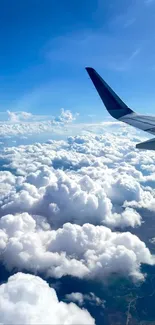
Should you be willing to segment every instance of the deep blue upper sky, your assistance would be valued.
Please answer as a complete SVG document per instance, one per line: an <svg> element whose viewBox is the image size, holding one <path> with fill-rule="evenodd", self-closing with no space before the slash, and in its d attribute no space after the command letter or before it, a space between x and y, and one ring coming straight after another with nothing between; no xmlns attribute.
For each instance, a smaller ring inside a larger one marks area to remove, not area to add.
<svg viewBox="0 0 155 325"><path fill-rule="evenodd" d="M93 66L129 105L141 112L153 113L155 105L155 7L154 0L55 0L18 0L12 1L6 0L0 2L0 37L1 41L0 52L0 111L11 110L23 110L38 114L55 114L61 107L87 114L99 114L103 117L104 112L103 107L84 69L85 66Z"/></svg>

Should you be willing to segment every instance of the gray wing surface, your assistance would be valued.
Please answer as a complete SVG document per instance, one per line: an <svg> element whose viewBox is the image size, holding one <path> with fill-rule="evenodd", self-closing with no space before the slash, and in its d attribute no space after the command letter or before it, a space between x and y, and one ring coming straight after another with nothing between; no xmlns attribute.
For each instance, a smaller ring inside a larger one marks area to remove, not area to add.
<svg viewBox="0 0 155 325"><path fill-rule="evenodd" d="M142 115L134 113L127 115L120 118L119 120L128 124L134 127L142 130L151 134L154 134L155 136L155 117L153 116Z"/></svg>
<svg viewBox="0 0 155 325"><path fill-rule="evenodd" d="M125 104L119 97L110 87L93 68L87 67L86 69L101 99L110 115L114 118L118 120L128 124L134 127L155 135L155 116L141 115L136 113ZM155 139L152 139L136 145L137 148L152 150L155 150Z"/></svg>

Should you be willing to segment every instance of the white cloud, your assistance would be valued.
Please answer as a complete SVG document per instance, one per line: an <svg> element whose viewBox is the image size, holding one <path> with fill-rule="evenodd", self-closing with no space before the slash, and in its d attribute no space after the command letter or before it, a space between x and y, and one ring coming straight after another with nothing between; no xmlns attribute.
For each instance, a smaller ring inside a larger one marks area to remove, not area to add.
<svg viewBox="0 0 155 325"><path fill-rule="evenodd" d="M75 302L79 304L79 305L83 305L84 303L84 295L82 293L78 292L73 292L70 294L66 294L66 296L65 296L67 300Z"/></svg>
<svg viewBox="0 0 155 325"><path fill-rule="evenodd" d="M10 169L13 168L18 174L23 175L23 180L19 186L15 185L5 197L1 204L1 215L9 213L28 212L32 214L38 214L47 217L49 222L57 227L61 226L65 222L74 222L81 224L86 222L97 223L103 223L112 227L117 226L121 227L130 226L134 227L141 224L141 217L135 210L131 209L133 201L138 203L153 200L153 196L151 191L144 187L145 182L148 181L148 176L144 177L142 167L141 170L136 169L138 154L133 147L133 143L126 135L116 142L115 137L109 134L103 136L87 134L82 136L71 137L67 141L50 141L45 144L37 144L26 146L15 147L6 149L2 156L9 163L4 165ZM146 162L142 159L143 167L149 160L148 156Z"/></svg>
<svg viewBox="0 0 155 325"><path fill-rule="evenodd" d="M96 296L95 294L91 292L88 294L83 294L79 292L73 292L69 294L65 294L67 295L65 296L67 301L72 301L79 304L80 306L84 305L85 302L88 302L92 305L99 306L99 307L104 308L105 306L105 301Z"/></svg>
<svg viewBox="0 0 155 325"><path fill-rule="evenodd" d="M129 207L118 209L117 204L121 207L125 200L132 200L137 197L137 190L135 185L126 187L127 182L120 185L120 194L117 194L117 190L114 189L118 187L118 181L115 180L115 184L108 182L108 178L102 183L96 181L87 175L77 175L73 172L71 175L59 170L55 171L48 168L43 168L42 170L28 174L21 185L12 190L12 188L1 204L1 215L8 213L26 211L30 213L45 216L51 224L57 227L61 226L64 222L75 222L79 224L82 224L86 222L97 223L103 223L110 226L119 226L123 227L140 225L141 221L140 215L135 211ZM124 195L122 197L121 190Z"/></svg>
<svg viewBox="0 0 155 325"><path fill-rule="evenodd" d="M18 122L17 120L17 123L10 124L5 122L0 124L0 136L3 137L13 136L26 135L36 134L46 132L52 131L53 129L51 121L39 122Z"/></svg>
<svg viewBox="0 0 155 325"><path fill-rule="evenodd" d="M23 120L27 120L31 119L33 115L31 113L22 111L16 112L12 112L8 110L7 113L9 117L9 121L13 123L15 123Z"/></svg>
<svg viewBox="0 0 155 325"><path fill-rule="evenodd" d="M1 190L0 211L1 217L1 258L9 270L15 267L21 270L26 269L33 272L42 271L47 275L59 278L67 274L82 278L103 279L115 273L130 276L134 279L143 278L140 269L141 263L154 264L154 259L144 243L130 233L114 233L115 227L125 228L129 226L134 227L141 225L142 219L137 211L140 207L155 211L155 193L153 187L155 180L154 171L155 156L153 152L144 153L135 149L135 143L138 139L137 135L131 135L125 130L118 135L106 132L102 135L86 133L82 135L69 137L67 141L49 141L43 144L37 143L32 145L6 148L1 152L2 164L3 168L11 170L0 174ZM111 227L112 231L105 227Z"/></svg>
<svg viewBox="0 0 155 325"><path fill-rule="evenodd" d="M36 143L31 145L5 148L1 149L0 156L2 169L0 176L0 255L1 261L8 271L25 271L36 274L43 274L47 277L53 277L59 279L66 275L75 277L103 282L110 277L124 276L134 281L145 280L141 267L143 264L154 265L155 259L143 241L129 232L125 232L126 227L139 227L143 221L143 208L147 209L149 218L149 211L155 211L155 193L154 189L155 181L155 157L154 152L143 152L135 149L135 144L141 141L139 133L132 133L126 128L119 124L119 132L116 125L111 134L108 128L114 126L111 122L87 125L92 132L95 128L103 134L96 134L84 131L79 135L73 136L79 126L72 124L73 134L65 141L58 141L50 140L46 143ZM83 324L88 322L93 324L93 320L89 314L75 306L57 302L58 312L53 315L50 306L54 303L51 297L42 290L36 276L29 280L25 278L10 280L0 288L8 292L7 298L0 290L0 317L7 317L0 320L3 323L13 322L14 317L24 324L32 323L44 323L43 314L47 316L46 323L51 323L50 318L52 314L52 321L60 324L62 314L62 320L68 324L74 324L81 319ZM28 134L32 131L40 133L54 128L61 132L65 124L69 124L74 118L70 112L63 111L58 120L9 123L2 127L2 133L8 129L11 134ZM84 294L76 292L66 295L66 301L76 301L80 307L90 304L104 308L104 301L92 293ZM39 298L46 296L42 308ZM20 314L20 310L25 310L25 305L28 312ZM32 307L34 291L36 295L35 302ZM52 298L56 291L50 291ZM44 285L50 290L47 283L43 281ZM19 294L20 301L15 300ZM123 232L115 232L119 228ZM62 305L65 312L61 312ZM34 281L37 285L32 287Z"/></svg>
<svg viewBox="0 0 155 325"><path fill-rule="evenodd" d="M0 122L0 137L16 136L37 134L51 132L58 133L64 133L64 126L70 125L77 119L78 113L74 114L69 110L61 109L61 113L58 117L34 115L28 112L23 111L19 111L13 112L8 110L7 112L9 119L10 120L6 121Z"/></svg>
<svg viewBox="0 0 155 325"><path fill-rule="evenodd" d="M38 277L33 275L21 273L17 273L9 278L7 283L2 284L0 287L0 323L3 324L68 324L95 324L94 320L88 312L87 310L81 309L73 303L68 304L58 300L55 290L48 285L45 281Z"/></svg>
<svg viewBox="0 0 155 325"><path fill-rule="evenodd" d="M74 121L78 115L77 112L74 116L70 110L64 110L62 107L61 112L60 116L59 116L52 121L55 123L70 123Z"/></svg>
<svg viewBox="0 0 155 325"><path fill-rule="evenodd" d="M120 233L112 232L110 229L103 226L94 226L90 224L85 224L81 226L69 223L63 225L63 227L56 230L51 230L49 225L46 220L40 217L33 217L26 213L14 215L6 215L0 219L0 248L1 258L9 271L15 267L19 270L25 269L32 272L43 272L48 276L59 278L65 275L75 276L81 278L92 278L102 281L114 273L131 277L136 280L144 278L139 268L142 263L154 265L154 258L141 240L137 237L128 232L124 233Z"/></svg>

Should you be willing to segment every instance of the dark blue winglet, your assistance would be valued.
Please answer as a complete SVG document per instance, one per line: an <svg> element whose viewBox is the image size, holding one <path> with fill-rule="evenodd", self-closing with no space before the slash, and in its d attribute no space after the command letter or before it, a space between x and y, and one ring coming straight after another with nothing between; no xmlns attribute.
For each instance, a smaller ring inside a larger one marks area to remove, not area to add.
<svg viewBox="0 0 155 325"><path fill-rule="evenodd" d="M108 85L94 69L90 67L86 67L86 69L92 81L102 100L109 113L111 114L111 116L117 119L134 112L117 96L117 95Z"/></svg>

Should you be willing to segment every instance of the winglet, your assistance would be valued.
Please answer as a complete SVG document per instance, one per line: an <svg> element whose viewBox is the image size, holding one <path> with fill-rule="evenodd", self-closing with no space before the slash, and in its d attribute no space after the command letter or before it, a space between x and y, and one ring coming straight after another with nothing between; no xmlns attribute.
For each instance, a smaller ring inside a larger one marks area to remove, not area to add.
<svg viewBox="0 0 155 325"><path fill-rule="evenodd" d="M101 99L111 116L117 119L118 119L128 114L133 113L133 112L118 96L110 87L101 77L94 69L90 67L86 67L86 71L87 71Z"/></svg>

